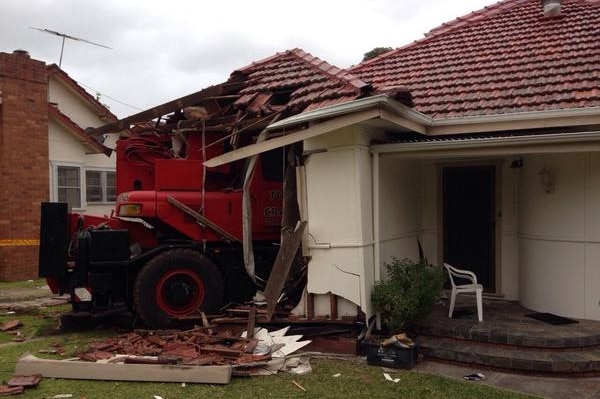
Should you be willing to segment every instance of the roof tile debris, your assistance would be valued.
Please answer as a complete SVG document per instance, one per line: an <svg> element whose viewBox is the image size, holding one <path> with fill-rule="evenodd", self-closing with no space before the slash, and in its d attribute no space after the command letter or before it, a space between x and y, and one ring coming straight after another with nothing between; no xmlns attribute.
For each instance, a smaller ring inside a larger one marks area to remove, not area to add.
<svg viewBox="0 0 600 399"><path fill-rule="evenodd" d="M435 118L440 118L600 106L600 40L600 2L583 0L563 0L561 16L552 18L544 17L539 0L505 0L433 29L425 38L350 68L349 72L372 84L377 92L391 86L403 86L411 92L416 110Z"/></svg>
<svg viewBox="0 0 600 399"><path fill-rule="evenodd" d="M90 344L86 351L78 355L81 360L95 362L110 359L120 354L123 362L135 364L176 364L200 366L205 365L229 365L240 366L253 364L269 360L273 357L281 357L276 353L283 345L275 346L273 342L269 344L258 338L247 338L243 336L235 335L229 330L213 331L211 327L199 327L185 331L177 330L136 330L114 338L109 338L103 341ZM300 336L288 337L295 341ZM303 341L296 344L305 344L311 341Z"/></svg>

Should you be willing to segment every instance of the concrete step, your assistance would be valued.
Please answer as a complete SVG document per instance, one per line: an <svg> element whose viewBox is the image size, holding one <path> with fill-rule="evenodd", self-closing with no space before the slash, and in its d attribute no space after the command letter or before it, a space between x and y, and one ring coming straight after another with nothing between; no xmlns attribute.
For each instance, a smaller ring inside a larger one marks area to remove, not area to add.
<svg viewBox="0 0 600 399"><path fill-rule="evenodd" d="M527 348L505 345L498 345L489 343L431 336L419 336L417 341L419 346L419 352L427 358L509 370L513 371L534 373L589 374L600 372L600 347L587 348L583 350L569 349L550 349Z"/></svg>

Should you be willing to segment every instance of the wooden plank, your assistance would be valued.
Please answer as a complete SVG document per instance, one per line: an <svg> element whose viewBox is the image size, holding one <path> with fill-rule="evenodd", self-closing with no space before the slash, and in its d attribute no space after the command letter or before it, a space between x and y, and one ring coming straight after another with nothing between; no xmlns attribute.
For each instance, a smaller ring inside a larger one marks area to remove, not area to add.
<svg viewBox="0 0 600 399"><path fill-rule="evenodd" d="M249 339L253 339L254 337L255 328L256 320L256 308L252 307L248 315L247 334L247 338Z"/></svg>
<svg viewBox="0 0 600 399"><path fill-rule="evenodd" d="M214 223L204 216L190 208L184 204L174 198L170 196L166 199L169 203L190 216L200 223L208 227L216 232L224 238L230 241L240 242L240 240Z"/></svg>
<svg viewBox="0 0 600 399"><path fill-rule="evenodd" d="M211 353L215 353L224 357L231 358L237 358L241 356L243 352L239 350L235 350L223 347L217 346L205 345L200 349L203 353L207 352Z"/></svg>
<svg viewBox="0 0 600 399"><path fill-rule="evenodd" d="M204 100L226 96L236 92L243 87L243 83L239 82L233 83L223 83L218 85L210 86L204 89L186 96L179 98L157 106L122 119L116 122L105 125L89 131L88 134L93 135L99 135L107 133L118 132L129 128L131 124L139 122L148 121L175 111L185 107L195 105Z"/></svg>
<svg viewBox="0 0 600 399"><path fill-rule="evenodd" d="M74 379L104 380L113 381L139 381L226 384L230 382L232 369L230 365L222 366L203 366L169 365L130 364L114 363L98 363L79 361L74 361L43 359L27 354L18 360L15 370L15 374L22 375L40 374L44 377Z"/></svg>
<svg viewBox="0 0 600 399"><path fill-rule="evenodd" d="M312 293L307 293L306 301L307 305L306 315L307 319L312 320L314 319L315 315L314 298L314 294Z"/></svg>
<svg viewBox="0 0 600 399"><path fill-rule="evenodd" d="M266 285L264 293L267 303L267 319L271 319L276 305L289 273L291 265L301 242L302 236L308 222L304 221L298 224L293 232L284 231L280 248L272 270Z"/></svg>
<svg viewBox="0 0 600 399"><path fill-rule="evenodd" d="M337 295L333 294L334 293L329 293L330 307L330 318L335 321L338 317L338 312L337 305L338 305L337 298L338 300Z"/></svg>

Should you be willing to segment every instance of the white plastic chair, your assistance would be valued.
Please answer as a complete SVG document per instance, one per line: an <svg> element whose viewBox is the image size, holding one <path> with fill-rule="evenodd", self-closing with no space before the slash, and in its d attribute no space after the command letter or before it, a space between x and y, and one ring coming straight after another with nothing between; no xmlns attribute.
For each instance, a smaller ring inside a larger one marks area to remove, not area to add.
<svg viewBox="0 0 600 399"><path fill-rule="evenodd" d="M475 292L476 296L478 317L479 323L483 321L482 295L483 289L482 285L477 283L477 277L473 272L466 270L458 269L444 262L444 266L448 271L452 288L448 317L452 319L454 308L456 301L456 297L458 294ZM467 284L455 284L455 278L458 279L468 280L471 282Z"/></svg>

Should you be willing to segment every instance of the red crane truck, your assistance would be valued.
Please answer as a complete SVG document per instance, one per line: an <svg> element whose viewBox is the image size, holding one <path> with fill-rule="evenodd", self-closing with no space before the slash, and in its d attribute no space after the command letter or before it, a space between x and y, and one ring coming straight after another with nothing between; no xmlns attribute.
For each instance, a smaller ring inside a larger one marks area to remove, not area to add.
<svg viewBox="0 0 600 399"><path fill-rule="evenodd" d="M39 274L45 278L54 293L69 293L74 311L96 311L121 307L129 308L146 324L153 327L168 327L199 311L214 312L226 303L244 301L252 297L268 278L279 247L282 203L283 150L275 150L261 155L256 164L249 187L252 213L251 225L255 270L254 279L246 271L243 253L242 189L248 162L241 161L208 170L203 167L203 161L229 150L230 142L224 138L223 132L199 131L183 135L173 131L160 133L155 130L120 139L115 149L117 156L116 181L117 198L114 212L109 218L70 213L66 203L42 203Z"/></svg>

